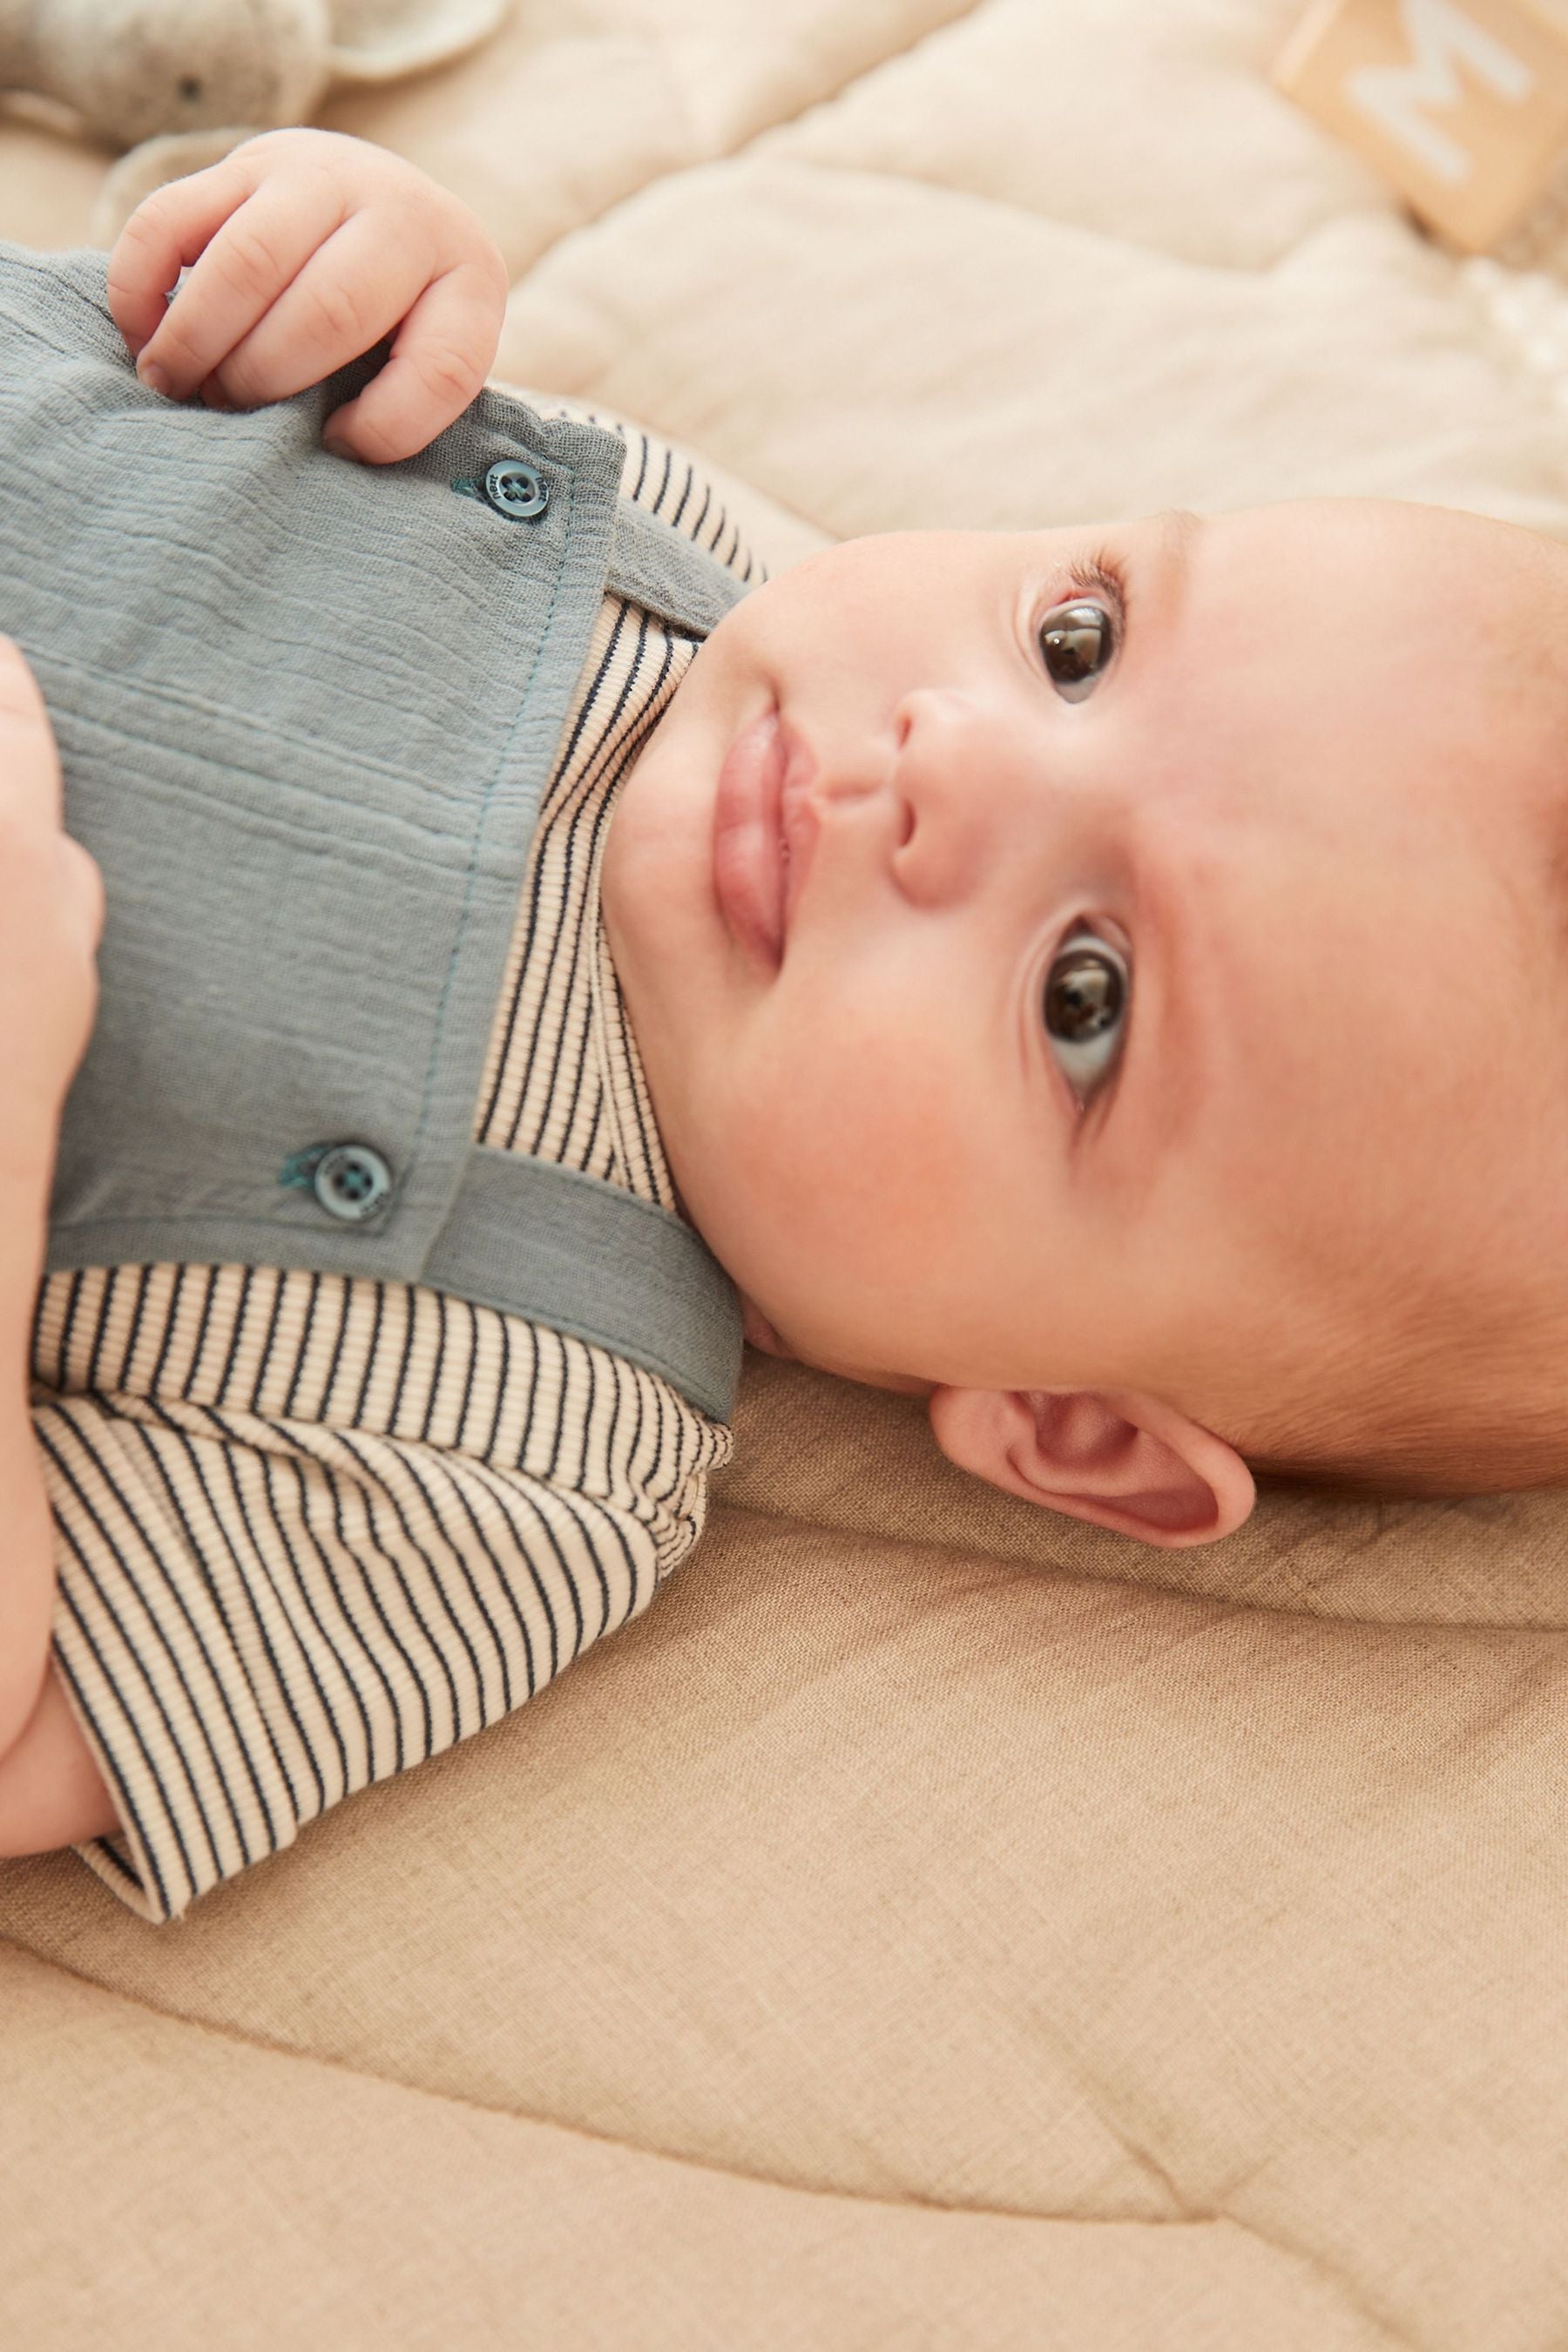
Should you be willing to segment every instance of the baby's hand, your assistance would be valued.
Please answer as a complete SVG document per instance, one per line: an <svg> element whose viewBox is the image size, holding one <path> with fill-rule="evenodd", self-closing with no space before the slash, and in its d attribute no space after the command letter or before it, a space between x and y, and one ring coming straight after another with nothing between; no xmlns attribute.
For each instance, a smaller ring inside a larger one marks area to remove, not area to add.
<svg viewBox="0 0 1568 2352"><path fill-rule="evenodd" d="M391 357L361 394L333 412L322 431L325 443L367 462L385 463L415 454L444 429L481 389L498 345L509 280L500 253L469 208L405 161L363 141L317 130L281 130L248 141L216 165L165 185L147 199L126 223L109 261L109 305L147 384L176 400L200 391L210 405L246 408L282 399L318 383L396 330ZM172 303L164 300L183 265L194 265Z"/></svg>
<svg viewBox="0 0 1568 2352"><path fill-rule="evenodd" d="M99 869L88 852L64 833L61 774L52 728L32 671L14 641L0 635L0 1212L10 1249L16 1216L45 1209L66 1092L87 1045L97 1001L95 959L104 905Z"/></svg>

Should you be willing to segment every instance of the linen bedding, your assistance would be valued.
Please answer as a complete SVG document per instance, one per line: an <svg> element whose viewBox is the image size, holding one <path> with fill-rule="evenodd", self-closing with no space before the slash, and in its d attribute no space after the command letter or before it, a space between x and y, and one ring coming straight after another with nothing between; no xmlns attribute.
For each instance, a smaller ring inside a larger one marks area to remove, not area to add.
<svg viewBox="0 0 1568 2352"><path fill-rule="evenodd" d="M1240 1535L1211 1551L1159 1555L1038 1514L951 1470L910 1402L752 1357L708 1536L653 1612L495 1730L331 1815L298 1846L156 1934L128 1916L68 1856L0 1867L0 2332L17 2347L501 2345L723 2352L1559 2352L1568 2338L1568 1495L1399 1505L1277 1487ZM325 120L406 152L478 207L516 276L497 375L647 423L712 464L775 569L834 535L921 525L1026 525L1345 491L1439 500L1568 535L1568 312L1548 229L1509 261L1458 262L1421 238L1384 186L1268 84L1297 0L537 0L488 49L419 80L344 97ZM0 235L59 247L83 241L109 156L35 121L0 123Z"/></svg>

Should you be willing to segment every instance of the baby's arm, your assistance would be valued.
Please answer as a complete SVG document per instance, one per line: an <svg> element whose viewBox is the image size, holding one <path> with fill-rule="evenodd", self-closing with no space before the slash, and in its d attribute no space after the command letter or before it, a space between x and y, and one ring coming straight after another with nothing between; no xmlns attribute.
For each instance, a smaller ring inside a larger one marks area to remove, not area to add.
<svg viewBox="0 0 1568 2352"><path fill-rule="evenodd" d="M103 908L98 870L88 853L64 833L60 772L49 721L32 674L14 643L0 637L0 1853L26 1850L33 1831L20 1792L18 1759L36 1749L53 1719L49 1649L55 1581L52 1521L29 1412L28 1360L60 1117L67 1088L87 1043L96 1003L95 956Z"/></svg>
<svg viewBox="0 0 1568 2352"><path fill-rule="evenodd" d="M126 224L109 260L108 302L148 384L177 400L200 392L211 405L244 409L292 396L394 335L391 357L365 390L326 420L324 440L360 460L382 464L414 455L450 424L480 389L496 352L508 290L506 266L493 242L468 207L405 160L353 137L312 130L287 130L250 140L216 165L166 185L146 200ZM184 265L191 269L172 303L165 299Z"/></svg>

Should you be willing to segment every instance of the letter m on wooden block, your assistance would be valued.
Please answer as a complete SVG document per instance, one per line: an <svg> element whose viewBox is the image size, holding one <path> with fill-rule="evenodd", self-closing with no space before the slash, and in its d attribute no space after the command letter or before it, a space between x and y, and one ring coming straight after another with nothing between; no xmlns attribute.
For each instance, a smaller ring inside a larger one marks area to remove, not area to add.
<svg viewBox="0 0 1568 2352"><path fill-rule="evenodd" d="M1541 194L1558 154L1568 142L1568 0L1319 0L1293 32L1274 69L1275 82L1383 171L1426 220L1461 248L1481 250L1516 225Z"/></svg>

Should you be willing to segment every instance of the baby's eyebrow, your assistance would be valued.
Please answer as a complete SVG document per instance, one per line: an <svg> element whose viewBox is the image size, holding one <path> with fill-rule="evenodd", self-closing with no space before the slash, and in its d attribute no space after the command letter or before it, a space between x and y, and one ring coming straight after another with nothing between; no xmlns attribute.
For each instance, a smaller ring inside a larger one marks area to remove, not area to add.
<svg viewBox="0 0 1568 2352"><path fill-rule="evenodd" d="M1200 1022L1183 968L1194 947L1186 911L1166 893L1156 893L1144 906L1157 941L1164 984L1158 992L1157 1036L1151 1041L1148 1003L1140 1007L1135 972L1133 1031L1121 1094L1131 1093L1131 1118L1124 1115L1105 1130L1112 1147L1100 1167L1123 1190L1130 1212L1146 1190L1151 1172L1192 1124L1209 1091ZM1158 629L1171 625L1188 587L1194 547L1203 529L1203 518L1191 509L1173 506L1146 518L1152 529L1125 567L1131 575L1126 604L1149 611Z"/></svg>
<svg viewBox="0 0 1568 2352"><path fill-rule="evenodd" d="M1158 631L1171 628L1188 586L1194 546L1203 528L1203 518L1191 509L1173 506L1145 517L1142 530L1135 525L1131 545L1121 554L1119 566L1124 580L1121 619L1124 635L1130 643L1149 622Z"/></svg>
<svg viewBox="0 0 1568 2352"><path fill-rule="evenodd" d="M1178 598L1185 586L1196 539L1203 529L1203 518L1193 510L1178 506L1160 510L1152 520L1159 526L1161 564L1165 576L1163 583L1166 598Z"/></svg>

